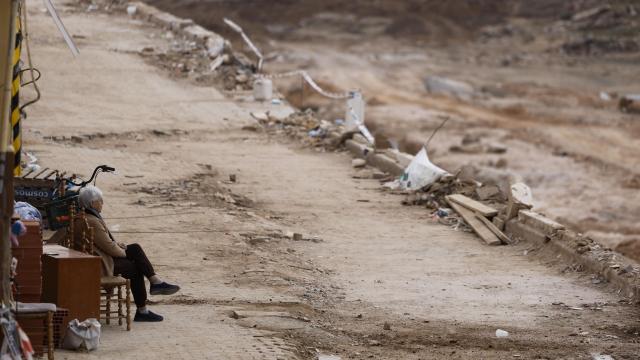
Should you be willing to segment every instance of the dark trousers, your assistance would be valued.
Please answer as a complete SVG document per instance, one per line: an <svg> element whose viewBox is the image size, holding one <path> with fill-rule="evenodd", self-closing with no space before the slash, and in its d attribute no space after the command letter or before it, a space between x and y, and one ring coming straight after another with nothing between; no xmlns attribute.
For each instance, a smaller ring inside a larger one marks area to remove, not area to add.
<svg viewBox="0 0 640 360"><path fill-rule="evenodd" d="M147 295L144 277L150 278L155 275L154 269L140 245L136 244L131 244L125 249L126 258L114 258L114 274L119 275L131 281L131 289L135 303L138 308L146 306Z"/></svg>

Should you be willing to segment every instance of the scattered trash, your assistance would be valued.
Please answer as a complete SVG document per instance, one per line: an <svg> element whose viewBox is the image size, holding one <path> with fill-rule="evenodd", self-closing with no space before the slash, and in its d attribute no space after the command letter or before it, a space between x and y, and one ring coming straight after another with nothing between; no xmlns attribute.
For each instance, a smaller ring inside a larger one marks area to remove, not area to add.
<svg viewBox="0 0 640 360"><path fill-rule="evenodd" d="M449 216L451 212L451 209L445 208L440 208L436 211L436 215L440 218L445 218Z"/></svg>
<svg viewBox="0 0 640 360"><path fill-rule="evenodd" d="M272 99L271 102L272 105L280 105L282 104L282 100L280 99Z"/></svg>
<svg viewBox="0 0 640 360"><path fill-rule="evenodd" d="M89 351L97 349L100 341L101 331L101 324L95 319L91 318L81 322L77 319L70 321L68 325L63 344L63 348L70 350L85 350Z"/></svg>
<svg viewBox="0 0 640 360"><path fill-rule="evenodd" d="M129 5L128 7L127 5L126 11L129 16L134 16L137 12L137 6L135 5Z"/></svg>
<svg viewBox="0 0 640 360"><path fill-rule="evenodd" d="M273 93L273 85L270 79L263 78L259 78L253 82L253 94L256 101L271 101Z"/></svg>
<svg viewBox="0 0 640 360"><path fill-rule="evenodd" d="M609 93L603 91L599 93L599 95L600 99L604 101L611 101L612 99L612 98L609 94Z"/></svg>
<svg viewBox="0 0 640 360"><path fill-rule="evenodd" d="M324 129L320 127L316 127L318 128L313 129L308 132L308 135L311 137L317 138L318 137L324 137L327 135L327 131Z"/></svg>
<svg viewBox="0 0 640 360"><path fill-rule="evenodd" d="M509 332L499 329L497 329L495 334L497 338L505 338L509 336Z"/></svg>

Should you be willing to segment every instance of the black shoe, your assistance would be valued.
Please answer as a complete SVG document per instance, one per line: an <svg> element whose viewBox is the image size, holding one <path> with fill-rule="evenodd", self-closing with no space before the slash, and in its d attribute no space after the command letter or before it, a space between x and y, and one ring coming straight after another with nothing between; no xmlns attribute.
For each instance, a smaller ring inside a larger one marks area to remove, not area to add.
<svg viewBox="0 0 640 360"><path fill-rule="evenodd" d="M169 284L165 282L163 282L159 284L151 284L150 287L150 294L153 295L170 295L175 293L179 291L180 287L176 285Z"/></svg>
<svg viewBox="0 0 640 360"><path fill-rule="evenodd" d="M134 319L135 322L159 322L163 321L163 317L150 311L146 312L148 313L143 313L136 311L136 313Z"/></svg>

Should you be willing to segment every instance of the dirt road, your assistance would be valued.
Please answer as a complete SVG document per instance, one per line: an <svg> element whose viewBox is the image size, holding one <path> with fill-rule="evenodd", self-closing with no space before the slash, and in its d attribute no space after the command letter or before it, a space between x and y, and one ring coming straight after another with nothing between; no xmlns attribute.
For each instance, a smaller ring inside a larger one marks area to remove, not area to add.
<svg viewBox="0 0 640 360"><path fill-rule="evenodd" d="M477 169L476 178L484 182L500 182L510 176L519 176L532 187L537 210L640 262L638 183L640 176L640 127L637 114L623 114L617 107L616 95L638 93L639 57L637 10L631 0L613 0L605 6L596 1L490 1L451 0L445 3L436 1L354 1L347 4L335 1L273 1L269 7L253 2L146 0L169 11L195 20L202 25L228 36L237 48L243 47L241 41L222 21L223 16L232 18L244 27L266 55L265 67L269 73L305 69L324 86L336 90L361 89L368 104L365 119L380 141L377 145L390 146L388 139L405 151L415 154L445 116L452 119L430 145L431 158L452 172L467 164ZM309 88L302 97L299 78L291 81L279 80L275 82L293 104L317 110L327 121L344 117L344 105L313 95ZM423 82L426 76L439 76L467 83L474 91L464 99L427 93ZM477 152L458 154L450 148L469 138L505 146L507 151L500 155Z"/></svg>
<svg viewBox="0 0 640 360"><path fill-rule="evenodd" d="M161 49L169 46L163 32L118 13L88 12L69 1L60 4L65 22L81 48L81 57L72 60L49 20L31 0L31 39L35 64L42 72L43 99L31 108L25 124L25 148L37 156L41 165L86 174L97 164L107 163L118 169L116 176L102 176L97 183L105 192L105 218L120 241L142 243L162 276L183 286L182 292L169 298L152 297L150 307L167 317L163 324L135 324L130 334L117 326L105 326L100 350L91 354L59 353L58 358L69 359L275 359L314 358L318 353L336 354L345 359L508 359L589 359L595 353L611 354L617 359L635 359L640 352L639 311L602 282L524 244L499 248L483 246L475 236L439 225L422 209L401 207L399 197L381 191L378 181L355 179L348 155L310 150L284 138L241 129L252 122L248 112L268 107L275 112L291 111L282 105L266 105L224 97L218 90L171 79L167 73L145 62L137 53L146 46ZM303 241L294 241L285 235L291 230L303 234ZM497 328L511 333L507 339L496 339ZM236 182L229 181L229 174L236 174Z"/></svg>

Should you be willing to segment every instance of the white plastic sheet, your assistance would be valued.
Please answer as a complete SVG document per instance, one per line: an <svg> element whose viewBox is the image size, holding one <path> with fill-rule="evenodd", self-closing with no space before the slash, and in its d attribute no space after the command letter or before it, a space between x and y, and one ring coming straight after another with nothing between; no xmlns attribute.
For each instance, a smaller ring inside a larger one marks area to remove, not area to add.
<svg viewBox="0 0 640 360"><path fill-rule="evenodd" d="M400 188L411 190L418 190L439 180L443 176L448 174L448 172L431 163L428 157L426 149L423 147L414 158L405 170L399 181Z"/></svg>

